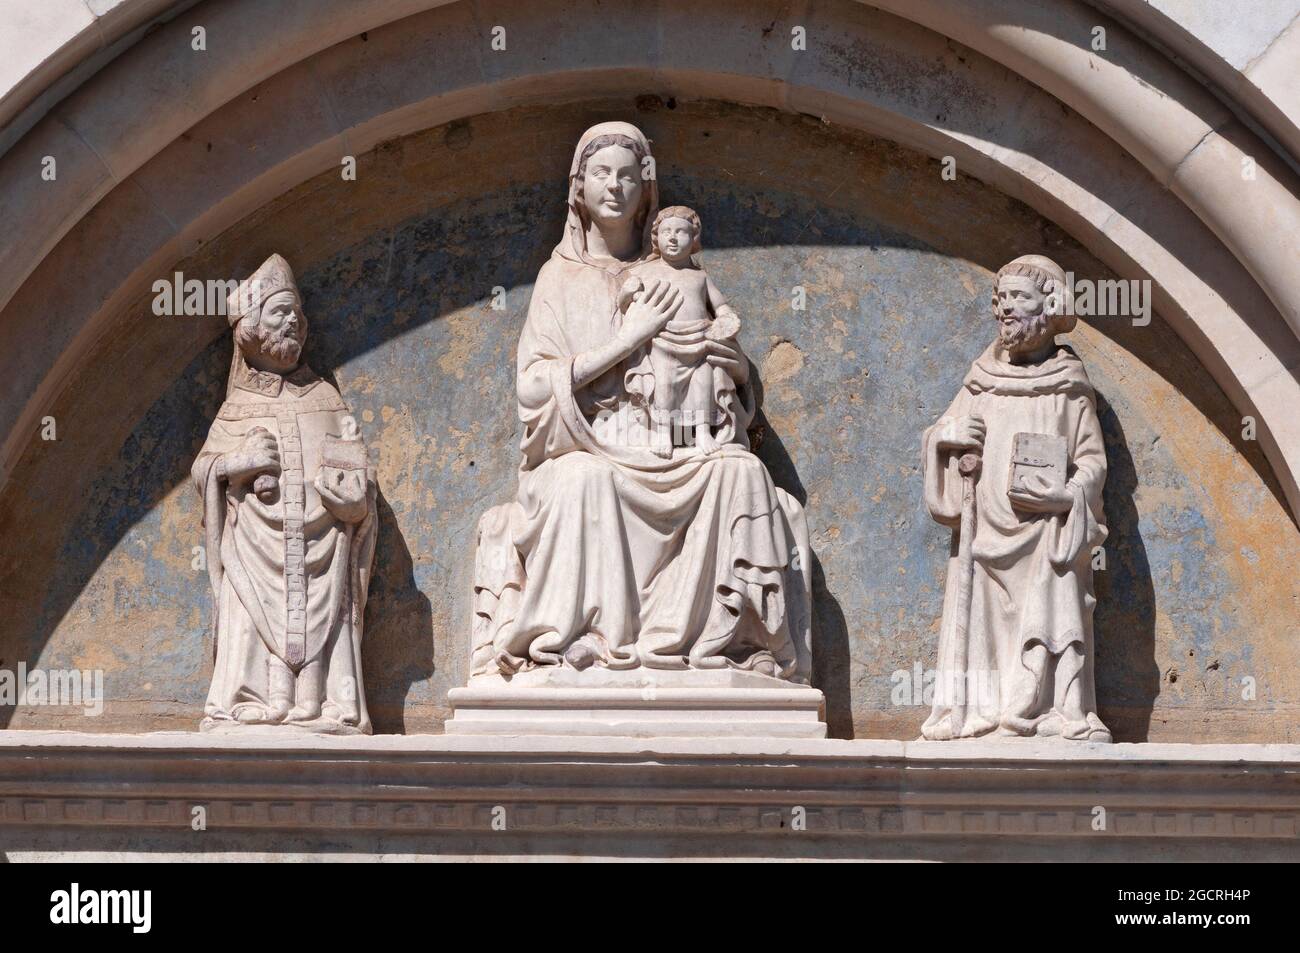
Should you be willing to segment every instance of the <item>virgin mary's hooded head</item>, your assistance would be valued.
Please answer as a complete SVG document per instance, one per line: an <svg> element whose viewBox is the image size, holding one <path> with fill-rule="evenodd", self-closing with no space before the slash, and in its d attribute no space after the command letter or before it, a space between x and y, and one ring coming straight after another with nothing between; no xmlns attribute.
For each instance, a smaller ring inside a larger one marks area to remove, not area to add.
<svg viewBox="0 0 1300 953"><path fill-rule="evenodd" d="M642 171L640 202L635 212L634 226L642 238L639 258L651 255L651 231L659 206L657 180L648 140L638 128L626 122L608 122L595 125L584 132L576 146L569 174L568 209L564 234L554 253L565 259L592 263L587 252L586 238L591 219L584 202L583 187L588 161L596 152L609 146L623 146L634 154Z"/></svg>

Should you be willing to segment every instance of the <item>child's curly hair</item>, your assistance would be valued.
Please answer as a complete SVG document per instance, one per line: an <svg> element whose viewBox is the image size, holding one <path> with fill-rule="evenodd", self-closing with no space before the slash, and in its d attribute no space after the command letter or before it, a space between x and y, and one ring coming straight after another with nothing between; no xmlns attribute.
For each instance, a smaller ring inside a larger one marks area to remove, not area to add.
<svg viewBox="0 0 1300 953"><path fill-rule="evenodd" d="M694 235L689 254L694 255L701 251L701 239L702 225L698 214L691 208L679 205L662 208L654 219L652 230L652 247L655 255L660 255L658 232L661 223L670 218L681 218L691 223Z"/></svg>

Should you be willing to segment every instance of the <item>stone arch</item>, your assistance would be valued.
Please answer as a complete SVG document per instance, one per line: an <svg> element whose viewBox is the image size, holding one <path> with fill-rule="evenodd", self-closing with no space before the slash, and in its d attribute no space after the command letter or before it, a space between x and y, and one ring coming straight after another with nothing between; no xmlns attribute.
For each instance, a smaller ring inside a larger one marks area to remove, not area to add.
<svg viewBox="0 0 1300 953"><path fill-rule="evenodd" d="M1132 31L1084 3L1064 3L1050 15L1007 2L1000 14L962 2L770 4L626 4L585 20L543 3L490 8L512 37L509 53L487 52L485 10L472 4L403 0L328 1L281 11L239 0L193 6L126 0L94 25L106 50L153 17L159 24L54 104L37 89L73 72L79 52L94 53L85 27L8 90L2 105L33 124L0 158L0 207L17 240L0 253L0 327L8 340L24 340L44 301L57 302L58 319L39 348L7 349L0 472L7 476L33 435L41 411L73 377L91 346L169 263L267 200L350 155L415 129L514 104L562 100L591 89L727 99L813 114L944 157L1059 223L1122 276L1152 278L1159 308L1243 414L1258 418L1260 439L1294 512L1300 502L1300 427L1291 411L1300 396L1293 238L1300 215L1294 172L1232 110ZM791 23L806 24L828 55L801 57L786 42ZM1088 25L1100 20L1110 27L1111 57L1087 48ZM59 157L59 180L42 189L34 172L45 154ZM1259 177L1248 185L1232 174L1244 154L1258 159ZM197 55L188 43L193 22L205 25L210 49ZM262 131L262 148L252 156L241 146L250 127Z"/></svg>

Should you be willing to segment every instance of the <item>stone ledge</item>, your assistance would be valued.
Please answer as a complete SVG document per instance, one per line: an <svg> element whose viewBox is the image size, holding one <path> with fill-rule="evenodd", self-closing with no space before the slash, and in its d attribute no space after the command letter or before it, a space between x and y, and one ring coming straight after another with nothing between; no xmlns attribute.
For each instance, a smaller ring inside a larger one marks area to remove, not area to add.
<svg viewBox="0 0 1300 953"><path fill-rule="evenodd" d="M400 834L420 855L495 853L493 821L504 817L513 855L528 855L532 844L563 840L562 853L576 857L615 834L631 853L681 856L742 853L757 838L799 836L798 816L811 837L800 847L812 857L872 852L845 839L888 841L890 857L1014 856L1056 845L1063 851L1092 854L1100 841L1130 840L1133 858L1199 856L1221 849L1248 857L1294 850L1300 833L1300 745L1082 745L1000 742L907 742L880 740L648 739L448 736L286 737L215 738L187 732L134 735L9 731L0 736L0 827L35 852L86 834L86 846L107 835L146 857L153 843L199 856L224 837L241 836L240 850L276 854L288 837L299 856L347 841L355 851L380 853L381 839ZM190 832L193 807L207 811L207 832ZM1092 829L1097 806L1106 810L1106 831Z"/></svg>

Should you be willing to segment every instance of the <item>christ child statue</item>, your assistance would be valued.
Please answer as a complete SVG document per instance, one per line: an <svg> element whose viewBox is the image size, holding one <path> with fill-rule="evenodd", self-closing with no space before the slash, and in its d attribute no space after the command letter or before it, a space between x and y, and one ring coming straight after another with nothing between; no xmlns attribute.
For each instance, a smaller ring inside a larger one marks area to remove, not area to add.
<svg viewBox="0 0 1300 953"><path fill-rule="evenodd" d="M648 281L655 278L667 281L682 292L683 302L675 315L632 364L624 383L632 400L649 418L652 448L660 457L671 458L676 434L706 454L734 438L735 416L728 410L735 402L735 385L729 375L709 362L709 342L732 339L739 331L741 321L695 258L701 247L701 221L696 211L684 206L671 206L657 213L652 232L654 256L624 284L617 304L624 315L633 301L640 300Z"/></svg>

